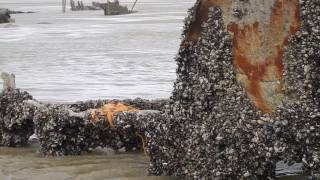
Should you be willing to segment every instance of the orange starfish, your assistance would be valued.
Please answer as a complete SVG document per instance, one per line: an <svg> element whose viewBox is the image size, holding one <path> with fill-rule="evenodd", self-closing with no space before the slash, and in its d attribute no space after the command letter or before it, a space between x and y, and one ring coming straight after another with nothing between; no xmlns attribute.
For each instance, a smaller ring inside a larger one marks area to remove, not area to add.
<svg viewBox="0 0 320 180"><path fill-rule="evenodd" d="M130 106L125 105L121 103L109 103L107 104L106 104L99 109L92 112L92 114L91 114L94 121L97 122L99 121L99 118L97 117L101 116L105 117L108 121L110 126L113 128L115 128L115 126L113 123L113 119L114 115L115 115L120 112L135 112L139 110Z"/></svg>

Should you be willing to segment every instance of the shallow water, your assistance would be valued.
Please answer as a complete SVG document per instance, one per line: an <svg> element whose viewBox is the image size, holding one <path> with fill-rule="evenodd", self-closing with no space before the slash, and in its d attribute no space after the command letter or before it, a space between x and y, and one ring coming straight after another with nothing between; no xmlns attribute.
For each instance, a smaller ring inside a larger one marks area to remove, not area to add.
<svg viewBox="0 0 320 180"><path fill-rule="evenodd" d="M12 16L17 22L13 25L0 25L0 70L16 73L18 87L27 90L39 100L44 101L66 102L101 98L105 99L114 98L122 99L139 97L151 99L160 98L166 98L170 96L175 78L175 72L176 66L174 58L178 50L183 23L188 8L192 6L192 0L140 0L137 4L136 9L139 13L117 16L104 16L102 11L93 11L73 12L69 11L65 14L61 13L60 1L54 0L15 0L5 1L1 0L0 6L17 10L36 11L36 14L17 14ZM133 0L122 1L130 7ZM85 5L92 1L86 0Z"/></svg>
<svg viewBox="0 0 320 180"><path fill-rule="evenodd" d="M147 170L148 166L148 157L141 153L116 153L109 149L97 149L90 153L80 156L56 157L44 157L37 153L38 146L34 143L32 146L25 148L8 148L0 147L0 179L3 180L77 180L104 180L108 179L117 180L179 180L178 178L166 177L158 177L148 176ZM304 180L306 177L298 176L290 176L278 178L276 180ZM294 169L291 169L291 173L295 170ZM286 172L290 172L290 170L286 170Z"/></svg>
<svg viewBox="0 0 320 180"><path fill-rule="evenodd" d="M162 177L151 177L147 176L148 159L143 153L115 153L110 150L97 150L89 154L81 156L72 156L60 158L45 158L40 156L40 154L36 153L36 147L30 147L26 148L0 148L0 180L72 180L96 180L115 179L141 180L145 179L164 180L169 180L174 178Z"/></svg>

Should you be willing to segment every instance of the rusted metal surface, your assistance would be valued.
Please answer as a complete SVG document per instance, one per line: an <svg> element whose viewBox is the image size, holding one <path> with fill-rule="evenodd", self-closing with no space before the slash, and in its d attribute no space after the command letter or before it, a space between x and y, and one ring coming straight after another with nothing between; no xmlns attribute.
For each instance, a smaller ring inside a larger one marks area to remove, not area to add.
<svg viewBox="0 0 320 180"><path fill-rule="evenodd" d="M197 42L200 36L202 28L202 24L207 21L210 7L219 7L222 11L226 30L230 33L233 44L233 63L238 75L237 76L238 81L242 84L255 106L264 112L271 113L283 100L283 72L283 54L288 42L288 38L296 33L299 29L301 25L299 13L300 12L298 0L275 0L270 9L270 16L267 20L261 17L266 16L267 13L257 11L256 19L252 19L252 14L249 16L244 15L249 11L244 4L243 11L243 16L239 17L235 17L234 12L234 1L226 0L199 0L195 15L195 19L191 25L187 35L187 41Z"/></svg>

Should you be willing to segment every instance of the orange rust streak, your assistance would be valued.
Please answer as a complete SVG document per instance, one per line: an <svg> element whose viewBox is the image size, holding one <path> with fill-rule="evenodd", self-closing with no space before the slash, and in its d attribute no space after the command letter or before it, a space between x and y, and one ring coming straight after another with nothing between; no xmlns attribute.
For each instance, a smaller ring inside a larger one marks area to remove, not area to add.
<svg viewBox="0 0 320 180"><path fill-rule="evenodd" d="M234 65L240 72L246 75L248 79L248 83L246 88L249 95L251 95L256 106L264 112L271 112L273 108L268 105L262 95L260 82L267 76L267 70L274 66L276 70L276 77L281 83L277 89L277 91L281 91L283 84L282 85L283 67L282 58L284 53L284 49L288 42L288 37L297 32L300 27L299 11L299 7L297 3L292 5L293 0L278 0L274 5L270 24L262 25L261 29L265 32L259 32L259 22L256 22L252 25L245 24L241 27L235 23L228 25L228 30L234 34L233 41ZM257 51L259 58L263 58L263 48L267 48L271 50L272 54L259 61L252 59L252 53ZM290 28L287 33L285 28L287 22L291 23ZM265 43L261 43L263 39Z"/></svg>
<svg viewBox="0 0 320 180"><path fill-rule="evenodd" d="M246 25L241 29L237 24L233 23L233 24L229 26L228 30L234 33L233 45L234 45L233 49L234 53L234 65L239 71L247 76L249 82L247 88L246 88L248 93L255 98L255 102L256 106L266 112L270 112L272 110L268 106L264 101L261 92L261 88L259 84L263 77L266 72L266 67L273 62L266 61L262 64L255 65L251 63L250 58L249 60L247 56L248 49L254 49L260 47L250 47L256 44L250 41L254 40L259 39L258 29L259 25L258 23L254 23L252 26Z"/></svg>
<svg viewBox="0 0 320 180"><path fill-rule="evenodd" d="M256 106L264 112L272 112L273 108L270 106L265 98L262 90L261 82L266 81L279 81L280 83L276 89L276 94L281 94L283 90L283 64L282 60L284 53L284 49L288 44L288 40L289 36L294 34L301 28L300 11L298 0L277 0L272 8L272 13L269 23L260 22L256 22L252 24L243 24L231 23L227 25L228 31L233 33L233 44L234 66L241 73L247 76L248 81L246 85L246 89L248 94ZM224 13L230 14L232 0L198 0L194 19L187 34L185 41L191 41L196 42L200 37L202 29L202 24L208 20L209 8L215 6L221 8Z"/></svg>
<svg viewBox="0 0 320 180"><path fill-rule="evenodd" d="M110 126L114 128L115 126L113 123L113 119L114 115L115 115L120 112L135 112L139 110L129 106L125 105L121 103L109 103L107 104L106 104L99 109L97 110L99 111L93 111L92 114L91 114L94 120L95 121L99 121L98 116L99 115L104 116L108 121Z"/></svg>

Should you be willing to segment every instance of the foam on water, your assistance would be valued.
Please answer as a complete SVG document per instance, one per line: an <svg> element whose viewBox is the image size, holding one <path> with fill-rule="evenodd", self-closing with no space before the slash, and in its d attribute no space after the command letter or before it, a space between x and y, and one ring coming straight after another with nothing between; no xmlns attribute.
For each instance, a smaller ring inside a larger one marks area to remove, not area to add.
<svg viewBox="0 0 320 180"><path fill-rule="evenodd" d="M0 28L0 34L3 36L0 36L0 43L10 42L14 41L18 41L22 40L35 33L36 32L35 29L31 28L15 26L3 26L3 28Z"/></svg>

